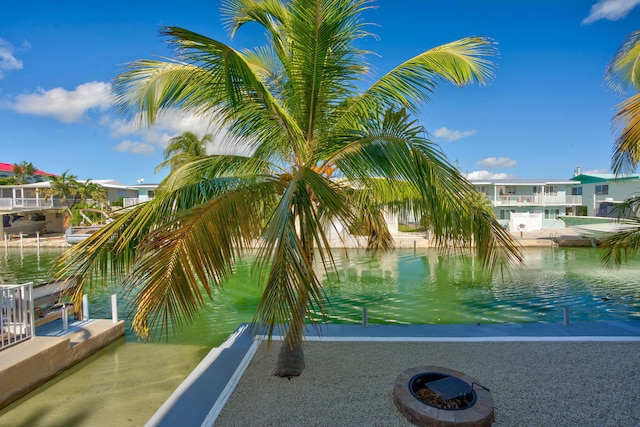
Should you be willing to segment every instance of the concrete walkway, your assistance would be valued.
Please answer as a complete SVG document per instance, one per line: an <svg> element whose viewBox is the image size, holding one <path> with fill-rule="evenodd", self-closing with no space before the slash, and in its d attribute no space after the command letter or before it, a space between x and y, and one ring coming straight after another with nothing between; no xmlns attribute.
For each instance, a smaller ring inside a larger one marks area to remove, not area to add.
<svg viewBox="0 0 640 427"><path fill-rule="evenodd" d="M355 325L326 325L322 327L322 336L311 333L306 336L306 341L342 342L346 343L363 342L448 342L452 343L525 342L640 342L640 322L589 322L591 323L548 324L435 325L370 325L366 327ZM261 339L250 336L247 325L241 325L222 346L211 351L208 355L148 422L146 426L211 426L215 422L257 351ZM271 374L262 372L262 376L267 377Z"/></svg>

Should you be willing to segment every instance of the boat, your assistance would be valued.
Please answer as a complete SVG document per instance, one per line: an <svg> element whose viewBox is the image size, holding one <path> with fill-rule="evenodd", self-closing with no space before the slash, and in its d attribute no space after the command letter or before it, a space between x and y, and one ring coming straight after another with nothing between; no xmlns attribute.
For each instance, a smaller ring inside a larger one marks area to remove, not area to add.
<svg viewBox="0 0 640 427"><path fill-rule="evenodd" d="M98 209L83 209L79 211L82 217L82 221L80 225L68 227L65 231L65 240L67 244L76 244L81 242L89 237L96 232L102 229L107 224L113 221L111 217L103 211ZM91 212L97 213L102 217L100 221L92 220L86 215Z"/></svg>
<svg viewBox="0 0 640 427"><path fill-rule="evenodd" d="M617 233L640 230L640 218L631 211L620 212L618 206L621 202L606 201L601 203L596 216L581 216L559 215L558 218L562 220L566 225L581 235L588 238L595 239L602 239Z"/></svg>
<svg viewBox="0 0 640 427"><path fill-rule="evenodd" d="M30 214L27 216L13 213L15 214L7 214L3 215L3 232L9 235L15 235L24 234L22 235L34 234L37 232L42 232L45 228L46 223L44 215L37 213Z"/></svg>
<svg viewBox="0 0 640 427"><path fill-rule="evenodd" d="M33 286L32 291L33 304L35 317L35 325L38 326L60 317L65 310L73 309L73 305L69 300L75 291L78 285L76 276L68 280L56 280L44 283L37 284Z"/></svg>

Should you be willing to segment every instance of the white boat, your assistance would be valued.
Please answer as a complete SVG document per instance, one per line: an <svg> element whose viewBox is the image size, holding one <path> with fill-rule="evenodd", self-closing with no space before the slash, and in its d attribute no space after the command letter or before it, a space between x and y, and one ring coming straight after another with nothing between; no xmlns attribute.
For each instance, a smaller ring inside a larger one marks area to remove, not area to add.
<svg viewBox="0 0 640 427"><path fill-rule="evenodd" d="M609 235L626 231L631 231L640 229L640 221L631 219L621 219L605 217L591 216L558 216L565 224L580 234L585 237L598 239L607 237Z"/></svg>
<svg viewBox="0 0 640 427"><path fill-rule="evenodd" d="M112 221L112 219L103 211L96 209L84 209L79 212L82 217L82 221L81 225L68 227L65 231L65 241L69 244L76 244L86 239ZM99 221L92 221L86 214L90 212L99 213L103 218Z"/></svg>
<svg viewBox="0 0 640 427"><path fill-rule="evenodd" d="M562 215L558 216L565 224L581 235L593 239L601 239L616 233L629 231L640 230L640 218L629 212L623 213L621 216L616 207L620 202L608 202L601 202L596 216L572 216Z"/></svg>
<svg viewBox="0 0 640 427"><path fill-rule="evenodd" d="M23 215L17 214L7 214L3 215L3 232L9 235L17 235L21 234L28 235L43 231L46 225L45 216L41 214L32 213L34 214Z"/></svg>

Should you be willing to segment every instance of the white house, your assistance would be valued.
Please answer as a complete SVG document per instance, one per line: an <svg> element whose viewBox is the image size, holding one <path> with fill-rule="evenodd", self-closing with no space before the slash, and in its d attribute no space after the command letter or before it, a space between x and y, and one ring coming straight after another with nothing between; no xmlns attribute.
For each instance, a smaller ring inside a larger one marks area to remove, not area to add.
<svg viewBox="0 0 640 427"><path fill-rule="evenodd" d="M15 227L15 220L20 216L25 216L27 219L21 219L22 223L27 222L28 218L35 216L39 217L38 222L42 222L41 228L49 232L64 232L62 209L68 205L65 201L57 198L45 198L46 190L50 189L50 181L25 184L0 185L0 214L3 220L0 224L0 235L5 232L9 234L14 234L10 231L25 228ZM91 180L89 181L98 184L106 189L107 195L107 203L112 204L128 198L138 197L138 188L128 186L113 180ZM33 229L39 228L35 223Z"/></svg>
<svg viewBox="0 0 640 427"><path fill-rule="evenodd" d="M640 175L636 174L616 177L614 174L578 174L572 178L574 185L572 188L572 194L579 195L583 198L583 205L587 208L583 215L594 216L598 210L600 203L606 201L623 201L634 196L640 196Z"/></svg>
<svg viewBox="0 0 640 427"><path fill-rule="evenodd" d="M513 232L524 231L533 231L557 228L564 228L565 224L557 216L577 212L577 208L583 204L582 196L574 193L573 189L577 182L570 180L546 179L499 179L497 180L470 180L476 190L486 195L490 201L497 219L504 227Z"/></svg>

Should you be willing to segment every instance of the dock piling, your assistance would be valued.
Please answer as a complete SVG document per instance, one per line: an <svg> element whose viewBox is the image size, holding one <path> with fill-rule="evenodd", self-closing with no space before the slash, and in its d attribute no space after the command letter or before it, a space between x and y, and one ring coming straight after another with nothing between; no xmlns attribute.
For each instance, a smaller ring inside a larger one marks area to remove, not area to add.
<svg viewBox="0 0 640 427"><path fill-rule="evenodd" d="M114 324L118 322L118 316L117 299L117 295L112 293L111 298L112 320Z"/></svg>
<svg viewBox="0 0 640 427"><path fill-rule="evenodd" d="M82 310L83 314L82 316L82 320L89 320L89 310L88 295L84 293L82 300Z"/></svg>

